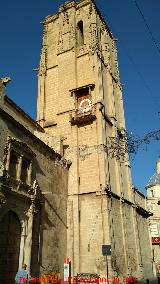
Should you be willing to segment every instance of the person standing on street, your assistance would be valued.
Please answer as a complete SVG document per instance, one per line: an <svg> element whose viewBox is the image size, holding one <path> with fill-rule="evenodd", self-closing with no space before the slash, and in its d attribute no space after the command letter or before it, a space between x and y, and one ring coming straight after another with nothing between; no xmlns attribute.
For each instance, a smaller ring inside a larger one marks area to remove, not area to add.
<svg viewBox="0 0 160 284"><path fill-rule="evenodd" d="M22 265L22 269L20 269L17 273L15 277L15 280L16 284L24 284L28 282L29 280L29 274L26 269L28 267L26 266L28 265L24 264Z"/></svg>

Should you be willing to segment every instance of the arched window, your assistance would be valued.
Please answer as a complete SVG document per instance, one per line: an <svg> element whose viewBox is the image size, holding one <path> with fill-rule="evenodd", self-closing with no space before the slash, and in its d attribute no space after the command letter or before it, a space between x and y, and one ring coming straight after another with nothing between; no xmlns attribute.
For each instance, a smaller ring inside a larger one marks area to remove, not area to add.
<svg viewBox="0 0 160 284"><path fill-rule="evenodd" d="M83 25L83 21L79 21L77 25L77 31L78 29L77 36L77 40L78 46L80 46L84 44L84 32Z"/></svg>

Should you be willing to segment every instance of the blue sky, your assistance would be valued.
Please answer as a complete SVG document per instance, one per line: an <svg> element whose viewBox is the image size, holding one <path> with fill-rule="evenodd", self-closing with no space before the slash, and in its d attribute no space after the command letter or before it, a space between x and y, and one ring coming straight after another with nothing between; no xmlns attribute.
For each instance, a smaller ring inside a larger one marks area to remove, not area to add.
<svg viewBox="0 0 160 284"><path fill-rule="evenodd" d="M155 47L135 5L133 0L96 0L97 5L104 17L117 41L118 55L121 80L123 84L123 96L125 113L127 130L135 135L142 137L148 132L160 129L160 98L159 90L160 74L160 55ZM0 49L0 76L10 76L13 80L8 86L8 95L32 117L36 118L37 79L37 74L32 70L38 66L42 35L42 26L40 23L47 15L56 13L58 6L65 1L59 0L30 0L26 1L14 0L15 1L6 0L1 2L0 17L1 34ZM140 149L131 164L133 182L141 191L145 192L145 187L150 177L155 172L155 164L158 157L160 157L160 141L154 141L147 146ZM160 0L137 0L138 3L152 31L157 43L160 48L160 19L159 15L160 7Z"/></svg>

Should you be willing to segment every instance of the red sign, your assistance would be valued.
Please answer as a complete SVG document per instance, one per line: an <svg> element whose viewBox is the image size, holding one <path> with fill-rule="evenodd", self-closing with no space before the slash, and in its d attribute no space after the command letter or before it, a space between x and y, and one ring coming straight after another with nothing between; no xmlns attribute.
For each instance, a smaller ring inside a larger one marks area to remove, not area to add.
<svg viewBox="0 0 160 284"><path fill-rule="evenodd" d="M70 279L71 269L71 263L69 257L66 256L64 259L64 284L66 284L70 282L69 277Z"/></svg>
<svg viewBox="0 0 160 284"><path fill-rule="evenodd" d="M64 262L65 264L69 264L70 260L68 259L70 258L65 256L64 258Z"/></svg>
<svg viewBox="0 0 160 284"><path fill-rule="evenodd" d="M160 237L152 237L152 243L157 244L159 244L160 242Z"/></svg>

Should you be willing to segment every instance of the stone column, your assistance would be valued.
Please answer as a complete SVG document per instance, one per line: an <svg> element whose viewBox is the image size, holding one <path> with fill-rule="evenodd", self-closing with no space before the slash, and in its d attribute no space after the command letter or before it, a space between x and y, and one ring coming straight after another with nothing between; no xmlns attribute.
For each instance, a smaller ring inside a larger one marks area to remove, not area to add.
<svg viewBox="0 0 160 284"><path fill-rule="evenodd" d="M22 160L23 157L21 155L18 161L17 172L17 179L20 180L21 174Z"/></svg>
<svg viewBox="0 0 160 284"><path fill-rule="evenodd" d="M22 230L21 239L20 248L19 263L19 269L21 268L24 261L24 248L25 244L26 232L26 226L23 222L22 226Z"/></svg>
<svg viewBox="0 0 160 284"><path fill-rule="evenodd" d="M9 143L7 156L6 159L6 170L9 171L10 162L11 150L11 143Z"/></svg>
<svg viewBox="0 0 160 284"><path fill-rule="evenodd" d="M31 267L31 255L32 243L32 239L33 223L33 218L35 210L34 198L32 198L32 203L27 213L28 219L27 234L25 242L25 248L24 261L27 265L29 273L30 273Z"/></svg>
<svg viewBox="0 0 160 284"><path fill-rule="evenodd" d="M28 184L31 185L32 177L32 162L31 162L29 167L28 174Z"/></svg>

